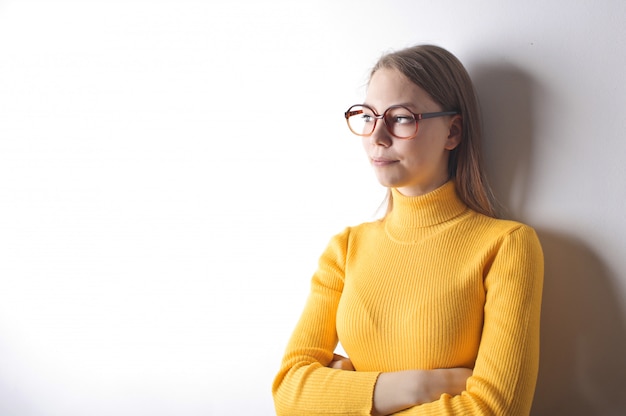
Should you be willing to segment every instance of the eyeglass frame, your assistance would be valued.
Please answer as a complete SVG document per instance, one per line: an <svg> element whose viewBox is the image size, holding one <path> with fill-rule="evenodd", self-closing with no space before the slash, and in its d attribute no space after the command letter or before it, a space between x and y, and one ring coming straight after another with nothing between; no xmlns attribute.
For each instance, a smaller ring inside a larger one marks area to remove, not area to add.
<svg viewBox="0 0 626 416"><path fill-rule="evenodd" d="M349 108L344 114L346 121L351 132L357 136L368 137L372 135L376 128L376 124L378 120L382 119L388 133L397 139L406 140L410 140L416 137L418 132L418 122L421 120L433 118L450 115L457 115L461 113L458 111L447 111L424 113L414 113L404 105L394 105L387 108L382 114L378 114L375 110L368 105L364 104L356 104L349 107ZM387 124L386 115L389 111L397 108L402 108L415 117L415 131L412 136L404 137L397 136L391 131L391 127ZM357 111L350 111L355 107L364 107L372 111L375 121L371 132L367 134L358 133L354 131L350 125L349 118L360 113Z"/></svg>

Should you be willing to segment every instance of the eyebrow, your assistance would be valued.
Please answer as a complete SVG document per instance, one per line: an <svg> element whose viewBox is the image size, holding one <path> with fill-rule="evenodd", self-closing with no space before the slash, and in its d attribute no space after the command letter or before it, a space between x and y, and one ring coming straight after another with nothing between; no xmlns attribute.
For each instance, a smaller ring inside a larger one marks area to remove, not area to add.
<svg viewBox="0 0 626 416"><path fill-rule="evenodd" d="M387 108L394 106L400 106L407 107L407 108L415 113L418 113L413 103L405 102L401 102L403 103L399 103L393 104ZM366 102L362 103L366 105L367 105L378 112L377 108L373 105Z"/></svg>

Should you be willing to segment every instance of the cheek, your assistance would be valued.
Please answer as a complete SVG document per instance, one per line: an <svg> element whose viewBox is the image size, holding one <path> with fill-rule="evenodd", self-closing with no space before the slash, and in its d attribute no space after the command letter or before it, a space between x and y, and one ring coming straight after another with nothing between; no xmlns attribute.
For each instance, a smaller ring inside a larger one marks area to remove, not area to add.
<svg viewBox="0 0 626 416"><path fill-rule="evenodd" d="M399 147L397 150L402 159L404 166L410 170L418 169L416 170L430 169L441 163L442 157L445 152L437 146L433 146L433 143L426 141L422 141L409 143L404 144L401 149Z"/></svg>
<svg viewBox="0 0 626 416"><path fill-rule="evenodd" d="M419 138L414 138L416 139L408 140L398 141L395 146L395 150L398 155L404 160L409 161L419 158L422 153L423 155L423 143L419 141Z"/></svg>
<svg viewBox="0 0 626 416"><path fill-rule="evenodd" d="M432 134L428 134L424 131L425 134L419 135L414 139L406 142L404 147L403 152L416 158L425 159L433 158L438 159L441 153L445 153L445 146L447 142L446 138L440 135Z"/></svg>

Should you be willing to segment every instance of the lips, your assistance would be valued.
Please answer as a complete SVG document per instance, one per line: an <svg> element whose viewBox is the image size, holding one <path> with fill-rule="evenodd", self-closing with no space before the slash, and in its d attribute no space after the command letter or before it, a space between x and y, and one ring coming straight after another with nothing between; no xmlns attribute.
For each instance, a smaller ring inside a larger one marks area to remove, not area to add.
<svg viewBox="0 0 626 416"><path fill-rule="evenodd" d="M398 162L398 160L386 158L384 157L372 157L371 159L370 157L371 164L378 167L382 167L391 165Z"/></svg>

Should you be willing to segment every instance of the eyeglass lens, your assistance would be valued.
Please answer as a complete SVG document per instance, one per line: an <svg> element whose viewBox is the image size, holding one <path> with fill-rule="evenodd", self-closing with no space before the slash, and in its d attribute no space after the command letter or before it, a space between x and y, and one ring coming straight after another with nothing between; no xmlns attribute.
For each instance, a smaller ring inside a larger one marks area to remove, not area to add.
<svg viewBox="0 0 626 416"><path fill-rule="evenodd" d="M390 107L384 114L385 123L388 130L393 136L400 138L405 138L412 137L416 132L417 126L415 116L407 109L403 107ZM376 115L373 110L365 106L353 106L349 111L348 124L353 133L365 136L370 135L374 130L377 120Z"/></svg>

